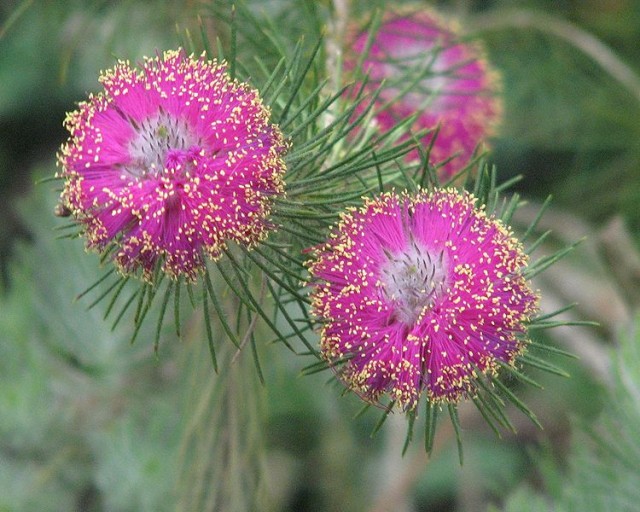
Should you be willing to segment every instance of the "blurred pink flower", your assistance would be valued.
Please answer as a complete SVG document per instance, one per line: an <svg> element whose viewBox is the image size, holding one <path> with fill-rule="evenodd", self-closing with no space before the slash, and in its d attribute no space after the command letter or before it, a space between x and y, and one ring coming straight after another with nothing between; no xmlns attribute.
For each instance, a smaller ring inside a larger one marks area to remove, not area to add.
<svg viewBox="0 0 640 512"><path fill-rule="evenodd" d="M440 130L430 155L430 163L435 164L454 157L439 170L440 178L448 179L464 168L478 145L494 135L502 114L502 106L499 94L500 82L495 71L490 68L478 43L462 42L456 29L431 11L421 10L408 12L389 14L383 20L367 52L367 43L370 35L368 30L354 34L345 60L347 70L353 70L366 51L361 70L369 75L368 90L375 90L382 85L377 105L380 110L375 117L383 131L391 128L399 121L417 113L415 129L433 129L440 125ZM431 133L422 140L424 147L428 146L432 138ZM415 151L409 157L417 158Z"/></svg>

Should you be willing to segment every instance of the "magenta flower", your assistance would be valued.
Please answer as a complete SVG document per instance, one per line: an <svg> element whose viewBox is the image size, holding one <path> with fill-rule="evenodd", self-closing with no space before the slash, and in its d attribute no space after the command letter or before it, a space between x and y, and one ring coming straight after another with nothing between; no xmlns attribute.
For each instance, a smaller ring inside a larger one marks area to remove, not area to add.
<svg viewBox="0 0 640 512"><path fill-rule="evenodd" d="M268 220L274 197L283 194L284 154L286 146L279 128L269 122L269 110L262 103L257 91L230 78L226 71L226 65L200 58L189 57L180 49L144 60L139 71L122 61L99 77L105 91L92 96L64 121L71 136L59 153L60 176L65 180L61 202L84 227L88 247L102 251L113 249L114 262L125 274L141 270L144 278L149 280L158 263L170 277L183 276L192 281L204 266L204 257L218 258L229 240L251 246L263 239L270 227Z"/></svg>
<svg viewBox="0 0 640 512"><path fill-rule="evenodd" d="M479 143L485 143L494 134L502 113L502 105L498 95L499 81L496 74L487 63L479 45L461 41L454 28L430 11L421 10L416 12L388 15L383 21L363 62L362 70L369 75L368 89L377 89L384 80L377 107L383 109L376 114L376 119L382 129L389 130L400 120L418 113L418 117L414 126L418 129L433 129L440 124L440 130L430 155L430 163L434 164L455 157L440 169L441 178L448 179L465 166ZM369 31L355 33L346 62L347 69L354 69L357 61L366 50ZM431 141L432 135L427 135L422 142L426 147ZM411 153L413 159L418 153Z"/></svg>
<svg viewBox="0 0 640 512"><path fill-rule="evenodd" d="M368 401L377 402L385 392L406 410L414 409L423 390L432 403L454 403L475 395L478 373L496 376L502 362L512 366L525 348L526 324L537 309L537 297L522 275L528 260L520 243L512 237L501 221L475 207L475 198L469 194L447 189L431 192L422 191L414 195L389 193L367 200L362 208L344 213L327 242L314 250L315 259L310 265L312 280L312 309L321 326L321 354L334 367L345 384Z"/></svg>

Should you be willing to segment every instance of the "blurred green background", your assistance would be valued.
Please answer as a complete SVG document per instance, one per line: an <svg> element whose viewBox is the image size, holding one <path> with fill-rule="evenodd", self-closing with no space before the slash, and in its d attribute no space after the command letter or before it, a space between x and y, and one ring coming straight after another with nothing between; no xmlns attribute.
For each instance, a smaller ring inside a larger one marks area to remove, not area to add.
<svg viewBox="0 0 640 512"><path fill-rule="evenodd" d="M405 457L400 456L406 428L402 419L392 418L373 439L369 435L379 417L371 412L354 419L361 405L354 396L342 396L326 374L300 377L301 362L281 346L261 346L266 385L257 384L250 359L235 365L228 376L235 403L220 391L201 343L202 326L195 319L179 341L169 327L157 357L145 333L130 347L128 326L111 331L100 306L86 313L86 304L72 299L100 275L98 257L85 255L81 241L56 241L55 185L33 183L55 173L55 153L66 137L62 124L66 112L98 88L97 75L121 57L133 61L177 45L177 29L199 30L196 17L202 4L194 1L5 1L0 4L0 324L0 511L323 510L468 511L488 509L541 510L527 507L556 500L569 510L577 510L562 489L588 479L574 470L596 453L582 450L585 426L600 422L602 407L615 407L617 397L625 396L627 409L640 408L640 398L620 394L612 364L640 305L640 122L640 2L632 0L437 1L438 7L467 19L470 32L484 40L491 60L504 76L505 120L491 157L502 179L523 175L515 189L535 205L553 194L553 206L540 229L553 228L549 248L588 235L588 242L537 282L549 311L573 301L580 303L567 319L599 320L600 328L562 328L541 340L579 354L580 360L557 360L573 377L536 376L546 390L521 390L545 427L542 432L513 412L520 433L497 439L473 410L462 409L466 464L460 469L451 430L442 425L432 460L424 455L419 434ZM276 17L312 9L323 19L341 2L293 0L250 1L256 12ZM373 4L384 9L386 2L352 2L350 22L357 22ZM599 458L615 486L620 458ZM525 207L515 222L525 226L534 214ZM614 70L628 71L632 79L622 83ZM610 510L635 510L621 502ZM205 20L206 27L215 32L215 20ZM637 418L622 419L632 428Z"/></svg>

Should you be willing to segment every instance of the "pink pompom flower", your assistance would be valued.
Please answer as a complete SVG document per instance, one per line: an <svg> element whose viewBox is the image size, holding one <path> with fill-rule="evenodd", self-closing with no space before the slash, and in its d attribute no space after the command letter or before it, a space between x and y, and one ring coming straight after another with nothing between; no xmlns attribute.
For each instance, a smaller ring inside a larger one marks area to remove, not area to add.
<svg viewBox="0 0 640 512"><path fill-rule="evenodd" d="M205 257L218 258L230 240L251 247L264 238L271 227L268 222L274 197L283 195L284 154L287 148L279 128L269 121L270 112L254 89L230 78L224 63L189 56L180 50L145 59L139 70L123 60L99 77L105 91L92 96L66 117L65 126L71 134L59 153L60 176L64 179L62 206L82 224L88 247L103 252L111 249L114 261L123 273L142 271L143 278L149 280L158 265L171 277L194 280L205 264Z"/></svg>
<svg viewBox="0 0 640 512"><path fill-rule="evenodd" d="M314 258L309 265L312 287L312 310L321 327L321 355L335 368L342 382L366 400L376 403L384 393L406 410L414 410L423 391L431 403L454 403L476 396L479 375L496 376L502 364L513 366L526 347L527 324L537 310L537 294L532 291L523 274L528 262L522 246L500 221L479 208L473 195L450 189L440 189L432 192L420 191L414 194L389 192L365 201L361 208L346 211L326 242L313 250Z"/></svg>
<svg viewBox="0 0 640 512"><path fill-rule="evenodd" d="M415 129L440 129L436 139L432 141L433 135L429 133L422 141L425 146L433 142L430 159L432 166L452 158L440 168L439 175L442 179L448 179L464 168L479 144L486 144L488 139L494 135L502 115L502 107L497 74L486 61L481 47L478 43L462 42L456 27L442 19L431 10L414 10L386 15L371 42L369 31L355 32L345 61L346 69L353 71L364 53L361 71L368 74L367 89L374 90L381 86L375 118L382 130L389 130L401 120L416 114ZM415 159L418 155L415 151L409 155Z"/></svg>

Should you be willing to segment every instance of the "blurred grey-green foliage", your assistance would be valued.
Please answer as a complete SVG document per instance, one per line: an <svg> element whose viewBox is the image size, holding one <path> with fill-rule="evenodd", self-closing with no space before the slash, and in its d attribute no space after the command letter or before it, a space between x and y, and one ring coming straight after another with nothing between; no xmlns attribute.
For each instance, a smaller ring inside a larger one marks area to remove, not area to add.
<svg viewBox="0 0 640 512"><path fill-rule="evenodd" d="M546 429L540 432L515 415L520 434L497 440L472 411L461 411L467 453L465 466L459 469L451 431L441 430L430 462L417 441L401 459L404 424L395 422L370 439L376 418L369 414L353 420L360 406L353 396L339 398L323 374L299 378L300 362L280 347L261 347L266 386L256 383L254 367L244 356L231 368L227 391L219 389L201 343L203 326L193 319L179 341L168 327L156 357L144 331L132 347L125 323L112 332L101 310L71 300L101 274L96 255L86 255L80 242L57 241L52 211L57 197L49 184L33 187L34 180L54 173L54 154L65 137L61 124L65 113L97 86L97 75L117 58L137 59L177 44L176 23L197 32L197 1L3 1L0 10L0 261L3 271L0 302L0 511L90 511L237 510L230 502L249 510L481 510L491 503L499 510L633 510L638 501L640 383L637 335L630 334L634 305L615 283L616 263L602 259L600 230L612 217L620 217L631 234L630 253L638 246L640 222L640 100L569 40L555 36L541 27L508 25L515 7L575 25L607 45L612 54L640 74L640 3L633 0L439 1L440 7L464 15L487 44L491 59L504 75L506 119L492 156L502 178L523 174L517 190L534 203L553 193L556 212L554 229L571 241L588 232L593 243L574 254L563 271L576 277L559 292L541 281L542 292L581 302L575 315L600 314L601 329L544 337L539 341L579 348L580 361L557 361L573 375L571 379L535 375L546 389L525 394ZM291 41L304 34L313 41L337 2L294 0L250 1L255 11L277 18L273 26L288 27ZM363 19L370 3L353 1L351 23ZM246 412L235 418L229 397L244 401ZM597 363L612 360L611 372L596 371ZM244 484L258 490L254 496L241 495ZM244 481L223 472L234 467ZM206 27L215 29L215 20L205 19Z"/></svg>

